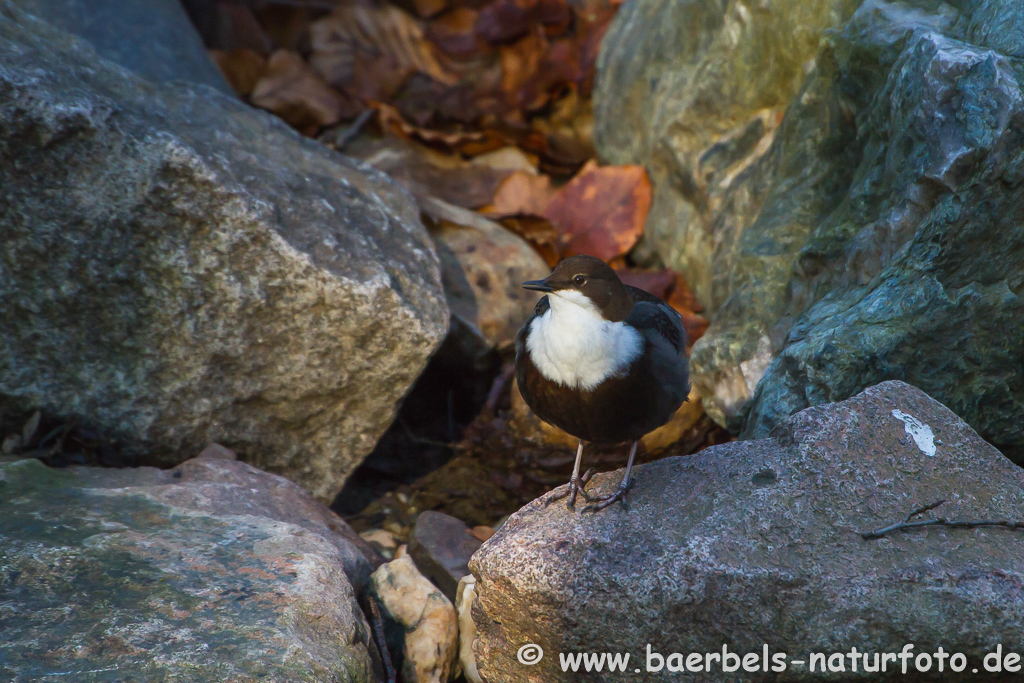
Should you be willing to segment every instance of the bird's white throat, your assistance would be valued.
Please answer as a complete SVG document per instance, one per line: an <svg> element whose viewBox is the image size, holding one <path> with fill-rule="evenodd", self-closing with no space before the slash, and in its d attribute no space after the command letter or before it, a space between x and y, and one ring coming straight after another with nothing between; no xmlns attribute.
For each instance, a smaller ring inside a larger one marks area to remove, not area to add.
<svg viewBox="0 0 1024 683"><path fill-rule="evenodd" d="M632 362L644 351L644 337L634 328L622 322L612 322L605 319L589 298L579 292L570 290L552 293L549 297L550 309L533 320L527 336L526 345L533 363L544 377L559 384L584 390L591 390L607 378L624 373Z"/></svg>

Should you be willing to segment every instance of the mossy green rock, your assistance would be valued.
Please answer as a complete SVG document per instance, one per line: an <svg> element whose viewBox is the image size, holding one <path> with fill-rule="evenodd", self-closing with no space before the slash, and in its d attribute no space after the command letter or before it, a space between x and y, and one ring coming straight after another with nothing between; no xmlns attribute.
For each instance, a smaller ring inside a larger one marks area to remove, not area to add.
<svg viewBox="0 0 1024 683"><path fill-rule="evenodd" d="M375 681L368 645L369 629L354 597L373 569L353 531L293 484L240 462L191 460L173 470L48 469L33 459L0 464L0 680L29 681L47 680L167 682L278 681Z"/></svg>
<svg viewBox="0 0 1024 683"><path fill-rule="evenodd" d="M1023 7L1005 0L824 3L794 0L755 10L747 3L679 2L675 20L694 35L674 48L662 41L662 62L651 59L649 69L673 72L675 95L645 94L629 106L659 113L645 129L649 142L626 145L610 131L636 129L613 119L607 104L597 106L600 150L609 160L647 163L655 180L658 209L649 220L650 247L687 276L714 316L709 333L694 346L691 369L711 416L746 437L764 437L787 416L810 405L839 400L886 379L904 379L945 403L1012 459L1024 458L1024 205L1022 199L1024 120ZM615 93L626 33L645 35L642 26L667 25L667 9L641 17L660 3L642 0L616 22L602 59L599 95ZM770 50L755 51L760 36L777 49L808 49L801 69L783 71ZM735 109L745 91L776 93L759 120L748 116L756 107ZM769 35L775 12L785 12L803 29ZM713 6L749 19L743 22L697 20ZM650 53L658 32L651 31L634 50ZM705 46L683 61L694 40ZM721 64L742 64L723 73Z"/></svg>

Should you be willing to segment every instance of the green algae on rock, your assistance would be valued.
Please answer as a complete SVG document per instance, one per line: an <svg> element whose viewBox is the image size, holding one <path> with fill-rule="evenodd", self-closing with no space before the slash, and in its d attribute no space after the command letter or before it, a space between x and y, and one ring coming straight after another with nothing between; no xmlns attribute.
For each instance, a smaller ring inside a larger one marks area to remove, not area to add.
<svg viewBox="0 0 1024 683"><path fill-rule="evenodd" d="M1019 152L1024 134L1020 37L1024 8L1005 0L945 3L938 0L838 2L792 0L754 9L739 1L671 3L639 0L615 21L601 58L597 135L600 153L616 163L647 163L657 188L648 247L686 274L713 317L709 331L695 346L691 357L694 381L715 421L747 437L765 436L787 416L807 406L843 399L881 380L902 378L938 398L1012 458L1024 459L1024 274L1024 157ZM632 87L642 90L629 104L616 104L628 74L645 73ZM784 47L804 56L801 69L771 56ZM645 113L642 125L622 107ZM792 22L793 31L777 31L780 21ZM643 130L634 142L622 133ZM626 55L644 56L625 65Z"/></svg>

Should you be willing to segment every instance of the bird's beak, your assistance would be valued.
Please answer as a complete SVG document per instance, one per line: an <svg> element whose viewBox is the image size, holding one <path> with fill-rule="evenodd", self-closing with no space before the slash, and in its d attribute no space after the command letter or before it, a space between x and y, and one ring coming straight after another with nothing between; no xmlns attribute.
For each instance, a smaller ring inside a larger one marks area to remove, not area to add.
<svg viewBox="0 0 1024 683"><path fill-rule="evenodd" d="M548 283L546 279L530 281L522 283L522 287L529 290L544 292L552 292L553 288Z"/></svg>

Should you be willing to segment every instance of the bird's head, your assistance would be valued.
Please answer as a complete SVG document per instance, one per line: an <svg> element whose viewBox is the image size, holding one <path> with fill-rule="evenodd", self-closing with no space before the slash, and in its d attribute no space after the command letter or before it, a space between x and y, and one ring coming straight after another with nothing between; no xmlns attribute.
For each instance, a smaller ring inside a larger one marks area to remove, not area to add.
<svg viewBox="0 0 1024 683"><path fill-rule="evenodd" d="M578 306L601 315L606 321L619 322L627 318L633 306L633 299L612 268L603 261L591 256L582 255L571 257L561 261L547 278L522 283L524 288L551 294L555 298L551 303L554 311L564 304Z"/></svg>

